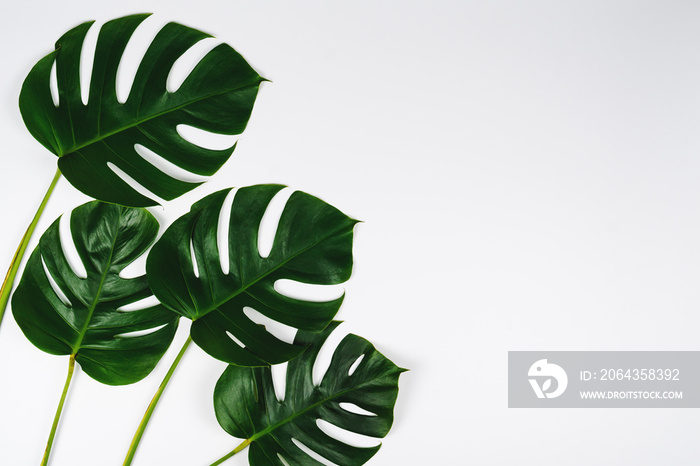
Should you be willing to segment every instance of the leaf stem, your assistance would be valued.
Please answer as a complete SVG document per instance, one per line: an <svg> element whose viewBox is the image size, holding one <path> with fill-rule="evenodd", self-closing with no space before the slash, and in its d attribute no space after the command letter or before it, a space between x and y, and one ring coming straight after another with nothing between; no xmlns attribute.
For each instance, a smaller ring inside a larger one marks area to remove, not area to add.
<svg viewBox="0 0 700 466"><path fill-rule="evenodd" d="M0 289L0 323L1 325L4 314L17 273L23 256L38 222L59 178L61 177L61 171L57 169L53 179L34 217L26 231L21 241L11 262L6 276Z"/></svg>
<svg viewBox="0 0 700 466"><path fill-rule="evenodd" d="M75 355L70 355L69 362L68 373L62 394L54 419L42 461L40 466L46 466L48 463L52 446L55 436L60 418L68 391L74 371L75 363Z"/></svg>
<svg viewBox="0 0 700 466"><path fill-rule="evenodd" d="M132 462L141 439L158 402L170 380L181 359L192 341L191 336L188 337L160 385L152 399L140 423L132 441L123 464L125 466L129 466Z"/></svg>
<svg viewBox="0 0 700 466"><path fill-rule="evenodd" d="M251 443L251 439L246 439L232 451L213 463L209 466L215 466L219 465L230 458L244 449Z"/></svg>

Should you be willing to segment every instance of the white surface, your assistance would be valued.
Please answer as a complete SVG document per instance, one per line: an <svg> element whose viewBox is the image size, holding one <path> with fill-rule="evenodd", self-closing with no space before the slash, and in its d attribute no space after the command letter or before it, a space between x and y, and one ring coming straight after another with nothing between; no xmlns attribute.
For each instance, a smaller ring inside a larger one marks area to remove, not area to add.
<svg viewBox="0 0 700 466"><path fill-rule="evenodd" d="M316 195L365 222L356 229L355 268L339 318L397 363L412 370L402 377L394 427L370 465L404 465L698 464L700 423L697 410L508 410L506 366L507 350L699 350L700 308L700 4L690 1L485 2L473 1L193 1L49 2L4 2L1 28L3 71L0 75L0 124L2 128L0 264L7 264L54 171L55 159L24 130L16 100L25 74L63 32L82 21L147 11L212 33L237 49L271 82L263 85L250 124L230 162L208 183L155 213L167 223L185 211L191 202L222 187L278 182ZM38 465L65 376L67 359L46 355L27 342L8 313L0 330L0 464ZM134 386L103 387L78 370L53 452L51 465L120 465L143 410L187 334L184 320L174 344L152 375ZM149 426L133 465L206 465L238 444L219 428L213 415L211 392L223 366L194 347L183 361ZM88 200L62 179L40 225L40 232L60 213ZM245 453L225 464L248 464Z"/></svg>

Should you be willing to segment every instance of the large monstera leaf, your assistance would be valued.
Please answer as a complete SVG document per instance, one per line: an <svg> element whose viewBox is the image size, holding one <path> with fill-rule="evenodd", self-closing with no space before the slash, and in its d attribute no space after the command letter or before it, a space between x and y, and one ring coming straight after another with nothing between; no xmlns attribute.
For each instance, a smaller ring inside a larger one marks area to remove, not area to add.
<svg viewBox="0 0 700 466"><path fill-rule="evenodd" d="M324 285L338 284L347 280L351 275L353 227L357 222L323 201L298 190L291 195L281 215L271 251L267 257L260 256L258 245L260 224L270 200L284 187L279 185L258 185L237 189L232 202L228 233L228 271L224 274L217 242L217 230L222 207L230 190L223 190L210 195L194 205L190 211L172 224L150 252L146 269L154 294L165 305L181 315L193 320L191 336L200 347L214 357L233 364L248 366L258 366L285 362L304 351L304 345L287 343L278 339L246 315L248 307L278 322L298 329L315 332L323 330L337 313L344 297L330 301L314 302L291 298L276 291L275 282L281 279Z"/></svg>
<svg viewBox="0 0 700 466"><path fill-rule="evenodd" d="M134 189L124 178L130 178L158 197L170 200L196 187L202 182L188 182L181 176L177 179L163 172L139 154L137 145L147 149L150 157L160 157L175 166L198 175L212 175L226 162L235 147L213 151L190 143L177 132L177 125L185 125L216 133L236 135L243 131L249 118L262 79L233 48L225 44L215 47L197 65L178 89L171 93L165 87L172 66L189 48L209 35L176 23L169 23L161 29L149 47L137 71L128 99L123 104L118 101L116 90L117 72L124 51L134 30L148 15L144 14L124 17L108 22L100 29L92 71L87 106L82 103L79 70L83 42L92 22L86 22L67 32L56 43L55 51L41 59L31 70L22 87L19 104L26 126L36 139L59 158L58 166L67 179L82 192L100 200L133 206L156 205L156 201ZM55 63L59 101L56 107L51 96L50 75Z"/></svg>
<svg viewBox="0 0 700 466"><path fill-rule="evenodd" d="M349 431L368 436L382 438L389 432L393 421L393 410L398 393L398 377L405 370L398 367L374 348L367 340L351 334L343 339L334 353L329 367L320 384L315 387L312 377L313 367L321 347L330 333L340 322L333 322L324 332L317 334L301 332L296 336L300 344L310 344L309 349L299 357L289 362L287 367L285 397L280 403L276 396L270 368L248 368L229 366L218 381L214 393L214 405L217 418L224 430L234 437L247 440L250 445L249 460L251 466L302 466L322 464L307 453L307 449L338 465L351 466L365 464L381 447L360 448L349 445L327 434L318 422L324 422Z"/></svg>
<svg viewBox="0 0 700 466"><path fill-rule="evenodd" d="M123 278L119 275L123 269L144 253L155 239L158 231L158 222L145 209L125 207L93 201L73 210L70 220L71 237L88 277L82 278L75 273L66 257L60 236L59 218L46 231L29 259L19 285L12 298L12 309L15 319L28 339L41 350L58 355L73 355L86 373L100 382L112 385L133 383L143 378L153 369L172 341L177 325L177 316L159 304L149 306L148 301L138 302L152 296L146 277Z"/></svg>

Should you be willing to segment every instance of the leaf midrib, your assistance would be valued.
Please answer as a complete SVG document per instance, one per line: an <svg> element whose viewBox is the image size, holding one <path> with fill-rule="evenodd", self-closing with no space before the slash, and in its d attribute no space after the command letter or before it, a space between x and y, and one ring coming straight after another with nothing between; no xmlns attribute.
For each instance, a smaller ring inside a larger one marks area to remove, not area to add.
<svg viewBox="0 0 700 466"><path fill-rule="evenodd" d="M255 434L248 439L251 443L258 439L291 422L295 419L309 411L314 409L337 398L346 394L360 389L364 386L384 377L391 375L394 371L390 373L384 373L379 376L373 378L365 381L360 384L348 389L336 393L321 400L282 420L271 426L270 426ZM320 391L320 386L315 388Z"/></svg>
<svg viewBox="0 0 700 466"><path fill-rule="evenodd" d="M117 232L114 234L110 250L110 253L100 280L96 294L90 307L84 324L81 330L72 352L72 356L75 356L80 351L82 342L88 330L89 326L91 320L102 292L105 280L108 273L111 268L111 264L117 239L119 232L119 228L117 228ZM117 225L118 227L121 223L122 213L120 208Z"/></svg>
<svg viewBox="0 0 700 466"><path fill-rule="evenodd" d="M247 292L248 289L263 279L276 271L290 261L314 247L320 244L343 230L346 226L341 226L331 232L327 235L284 260L271 269L257 277L249 283L235 291L230 295L214 305L207 309L197 317L191 320L194 321L201 318L214 311L218 310L219 306L230 301L240 294ZM354 224L349 227L353 228Z"/></svg>
<svg viewBox="0 0 700 466"><path fill-rule="evenodd" d="M91 139L79 145L74 145L65 152L60 151L58 156L61 157L74 153L88 146L108 138L114 135L132 128L151 120L207 99L232 92L238 92L258 85L264 80L259 75L257 82L253 82L219 92L208 94L196 99L190 100L180 105L170 107L162 111L146 117L137 118L134 122L120 127L116 130L105 133ZM74 126L72 118L69 117L71 130ZM126 102L120 105L126 105ZM70 105L68 109L70 114Z"/></svg>

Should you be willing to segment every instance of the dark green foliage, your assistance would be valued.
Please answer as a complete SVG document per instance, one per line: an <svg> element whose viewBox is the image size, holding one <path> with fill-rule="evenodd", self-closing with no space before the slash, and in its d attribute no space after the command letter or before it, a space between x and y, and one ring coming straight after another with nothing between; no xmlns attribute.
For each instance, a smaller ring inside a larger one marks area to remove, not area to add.
<svg viewBox="0 0 700 466"><path fill-rule="evenodd" d="M67 32L56 43L56 49L37 63L26 78L20 96L19 105L26 126L36 139L59 158L58 164L61 171L74 186L89 196L105 201L132 206L155 205L155 201L139 193L118 177L108 164L115 166L154 194L167 200L177 197L202 183L181 181L165 174L138 154L133 145L139 144L151 150L176 166L199 175L213 175L227 160L235 147L222 150L210 150L192 144L181 137L176 130L177 125L183 124L217 133L240 134L247 124L262 79L236 51L226 44L217 45L198 65L174 94L167 91L166 80L174 62L193 45L210 35L175 23L169 23L158 33L141 62L127 101L122 104L117 100L116 87L117 70L124 50L134 30L148 15L143 14L124 17L107 22L100 30L90 84L88 104L82 104L79 73L82 44L92 22L86 22ZM53 103L49 86L51 69L55 61L59 95L58 108Z"/></svg>
<svg viewBox="0 0 700 466"><path fill-rule="evenodd" d="M190 211L172 224L152 249L147 262L147 274L154 293L162 303L179 314L193 320L191 334L194 341L212 356L230 363L247 366L258 366L283 362L297 356L305 347L301 344L289 344L279 340L245 315L244 308L249 307L281 323L303 330L317 332L325 328L338 311L344 297L328 302L313 302L289 298L277 292L273 286L278 279L288 279L315 284L337 284L346 281L351 275L353 227L357 222L323 201L300 191L293 193L283 211L270 255L265 259L258 253L258 234L261 220L270 201L283 185L258 185L239 189L232 203L228 240L229 254L229 273L223 274L217 244L217 226L222 205L230 190L219 191L196 203ZM195 275L192 257L193 248L199 276ZM244 348L230 338L227 331L244 344Z"/></svg>
<svg viewBox="0 0 700 466"><path fill-rule="evenodd" d="M177 325L177 316L160 305L132 311L118 310L122 307L153 295L144 276L128 279L118 276L122 270L145 252L155 239L158 231L158 223L153 216L143 209L125 207L94 201L78 207L72 213L70 224L74 244L87 273L87 278L79 278L70 267L61 244L58 218L46 231L29 259L19 285L12 298L12 309L15 319L26 336L34 345L46 352L59 355L73 355L86 373L100 382L113 385L133 383L143 378L153 369L172 341ZM140 336L123 335L133 332L159 328L155 332ZM64 297L60 297L49 280L47 271Z"/></svg>
<svg viewBox="0 0 700 466"><path fill-rule="evenodd" d="M269 368L248 368L229 366L218 381L214 394L214 405L217 418L221 426L234 437L250 440L249 459L251 466L295 466L321 464L305 453L292 439L296 440L337 465L350 466L365 464L380 447L359 448L348 445L325 434L317 425L316 420L321 419L343 429L369 436L383 438L389 431L393 421L393 410L398 393L398 377L403 371L375 349L367 340L351 334L343 339L334 354L329 368L319 386L314 386L312 378L313 367L321 347L338 322L334 322L320 334L300 332L297 337L298 344L311 346L301 356L289 362L287 369L286 395L282 403L276 397ZM341 403L351 403L375 415L352 413L341 407ZM362 354L362 360L350 376L349 370Z"/></svg>

